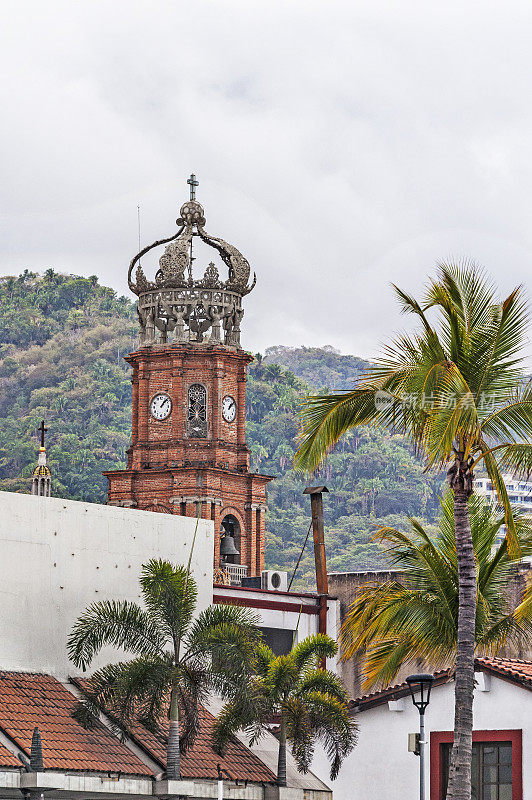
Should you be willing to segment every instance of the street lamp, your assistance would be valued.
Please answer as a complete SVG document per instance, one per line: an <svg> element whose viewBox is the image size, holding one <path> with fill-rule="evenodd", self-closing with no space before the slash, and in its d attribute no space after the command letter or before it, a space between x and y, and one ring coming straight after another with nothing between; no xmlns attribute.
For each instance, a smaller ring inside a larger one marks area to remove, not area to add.
<svg viewBox="0 0 532 800"><path fill-rule="evenodd" d="M422 673L409 675L406 679L412 698L413 703L419 711L420 719L419 749L420 763L420 800L425 800L425 743L424 717L426 708L429 704L432 685L435 677L432 674ZM416 700L416 693L420 696Z"/></svg>

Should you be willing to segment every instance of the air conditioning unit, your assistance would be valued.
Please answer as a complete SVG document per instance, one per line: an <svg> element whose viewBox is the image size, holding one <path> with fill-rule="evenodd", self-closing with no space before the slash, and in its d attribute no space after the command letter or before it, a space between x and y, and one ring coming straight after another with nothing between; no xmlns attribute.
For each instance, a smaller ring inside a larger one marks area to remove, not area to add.
<svg viewBox="0 0 532 800"><path fill-rule="evenodd" d="M287 591L288 585L288 573L283 571L275 570L262 570L262 590L279 591Z"/></svg>

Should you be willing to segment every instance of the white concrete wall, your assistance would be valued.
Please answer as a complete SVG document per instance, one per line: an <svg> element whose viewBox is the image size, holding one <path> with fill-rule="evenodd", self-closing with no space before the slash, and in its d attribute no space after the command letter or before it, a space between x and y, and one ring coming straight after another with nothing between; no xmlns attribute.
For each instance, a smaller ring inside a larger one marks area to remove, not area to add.
<svg viewBox="0 0 532 800"><path fill-rule="evenodd" d="M419 758L408 751L408 732L419 732L419 715L408 696L403 702L403 711L389 711L388 703L358 714L359 744L344 763L336 781L330 781L328 765L323 751L317 752L312 771L333 788L334 800L368 800L372 799L401 800L419 797ZM504 730L523 729L523 800L532 800L532 692L492 676L490 692L475 690L474 711L474 730ZM429 741L431 731L452 731L454 724L454 682L433 689L430 704L426 713L426 733ZM430 774L430 747L427 745L426 772L427 797L429 796Z"/></svg>
<svg viewBox="0 0 532 800"><path fill-rule="evenodd" d="M108 599L126 599L137 602L140 598L139 576L142 564L155 556L186 565L189 557L196 519L37 496L0 492L0 669L49 672L61 678L79 672L67 659L66 642L73 624L81 612L92 602ZM198 611L212 603L213 522L200 519L192 561L192 570L198 585ZM108 650L93 664L98 665L117 658L116 651Z"/></svg>

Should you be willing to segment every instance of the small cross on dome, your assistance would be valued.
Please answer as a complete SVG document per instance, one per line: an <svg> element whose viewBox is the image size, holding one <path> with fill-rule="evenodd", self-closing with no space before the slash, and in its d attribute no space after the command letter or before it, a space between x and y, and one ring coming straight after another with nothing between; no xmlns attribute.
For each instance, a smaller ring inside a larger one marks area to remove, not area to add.
<svg viewBox="0 0 532 800"><path fill-rule="evenodd" d="M39 434L40 432L41 442L41 448L44 448L45 444L45 434L48 430L49 429L45 427L45 423L43 419L38 429Z"/></svg>
<svg viewBox="0 0 532 800"><path fill-rule="evenodd" d="M195 190L198 185L199 187L199 182L196 178L195 174L191 174L189 180L188 178L187 183L190 187L190 200L195 200Z"/></svg>

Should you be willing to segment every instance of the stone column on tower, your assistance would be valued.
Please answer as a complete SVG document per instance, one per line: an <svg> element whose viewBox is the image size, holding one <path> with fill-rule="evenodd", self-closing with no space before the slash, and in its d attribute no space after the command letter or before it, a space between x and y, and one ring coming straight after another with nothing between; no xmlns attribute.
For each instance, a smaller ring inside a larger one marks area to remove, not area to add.
<svg viewBox="0 0 532 800"><path fill-rule="evenodd" d="M190 199L181 206L177 233L144 248L131 262L128 275L129 288L138 295L139 347L125 358L133 370L133 409L132 442L128 452L128 469L104 473L109 481L108 503L194 517L201 502L201 517L215 521L215 567L220 562L220 526L232 533L237 553L227 567L236 575L258 575L264 566L264 525L257 515L257 508L265 509L267 484L271 477L250 472L245 432L246 373L252 358L240 345L243 298L254 288L256 277L250 282L250 263L232 244L207 232L204 210L194 197L199 181L190 175ZM165 245L153 279L148 279L140 263L154 248ZM215 256L205 260L203 274L195 278L193 268L203 257L199 244L209 247Z"/></svg>

